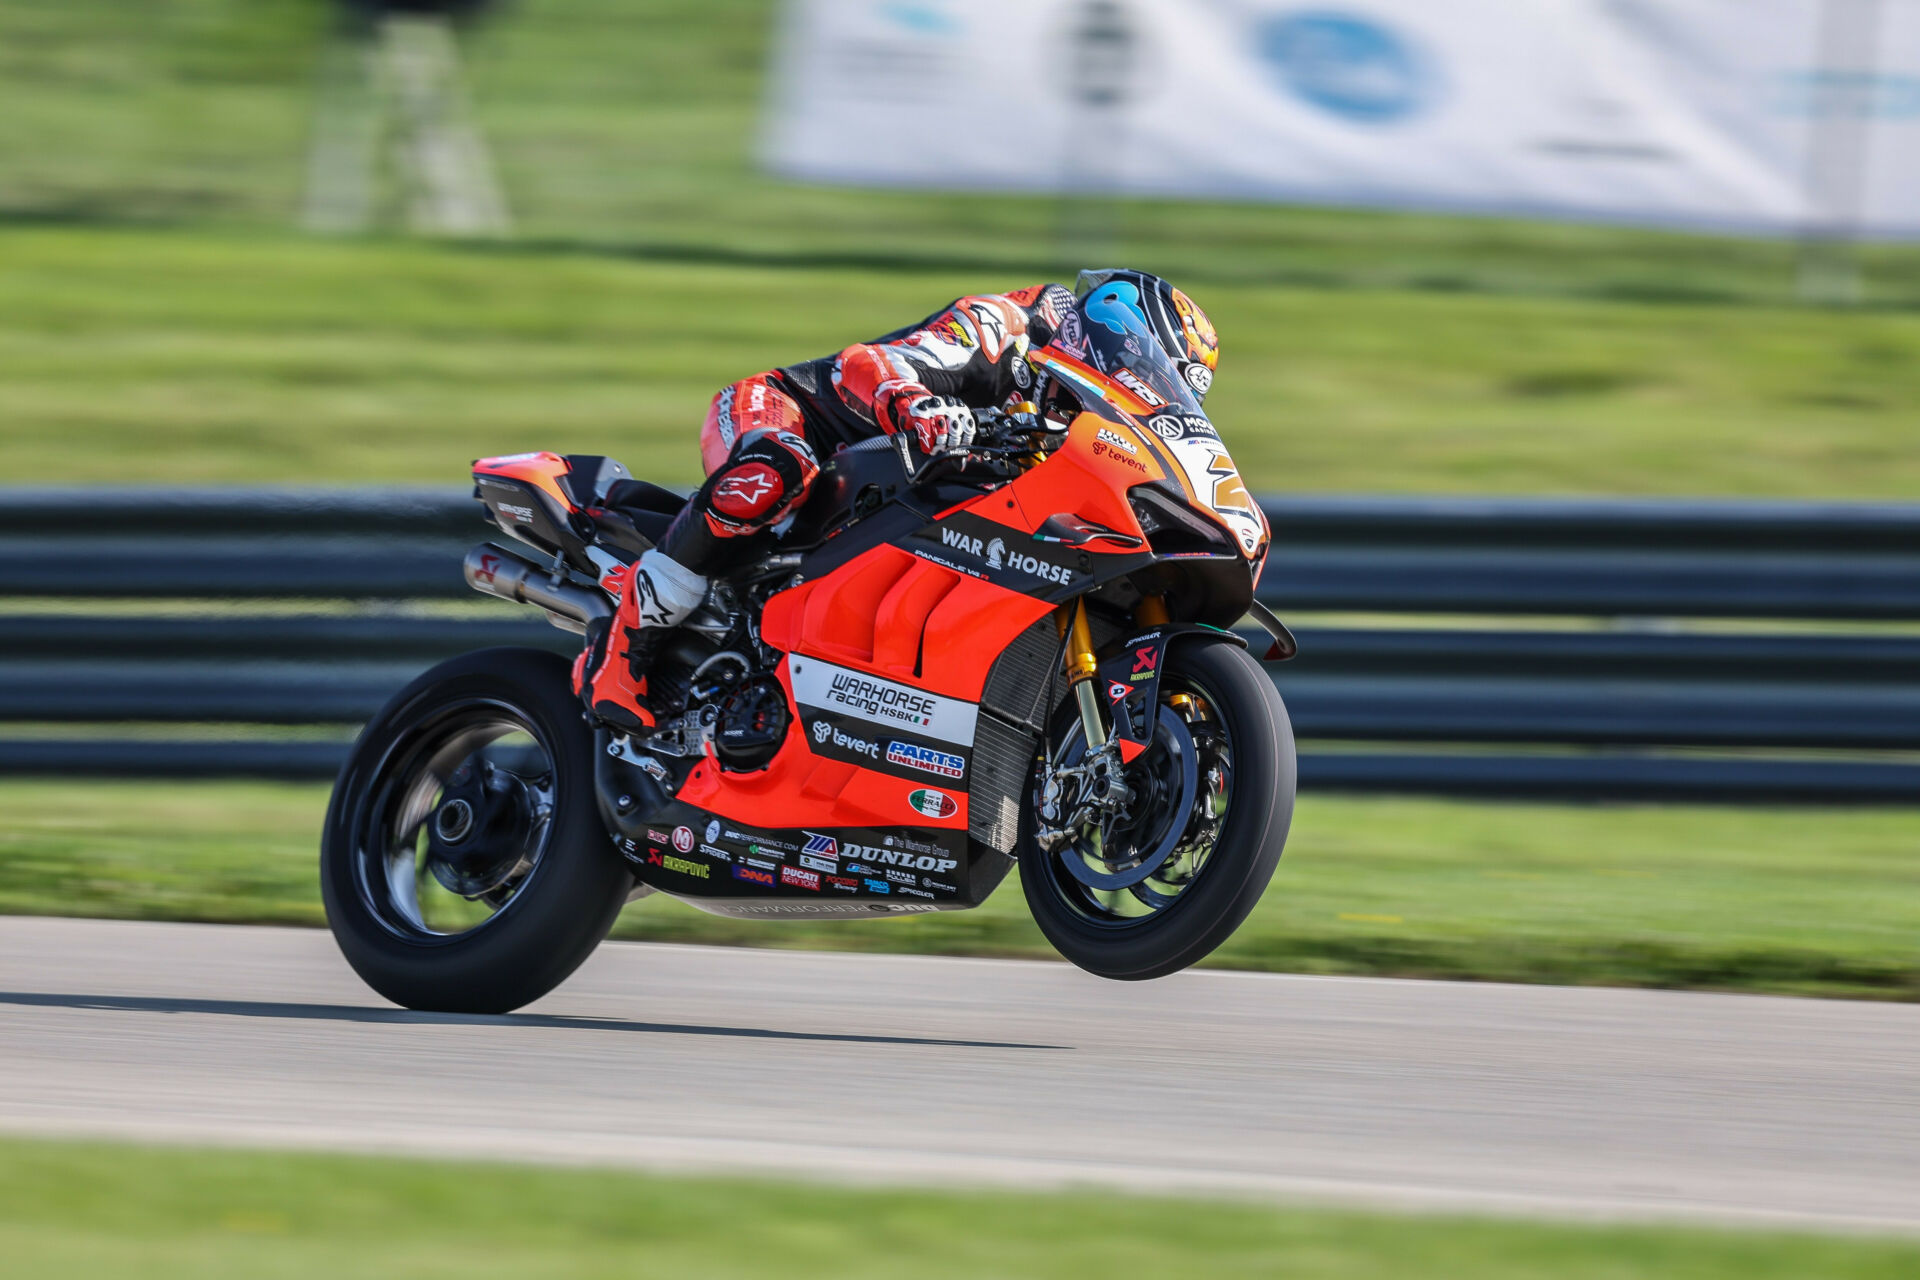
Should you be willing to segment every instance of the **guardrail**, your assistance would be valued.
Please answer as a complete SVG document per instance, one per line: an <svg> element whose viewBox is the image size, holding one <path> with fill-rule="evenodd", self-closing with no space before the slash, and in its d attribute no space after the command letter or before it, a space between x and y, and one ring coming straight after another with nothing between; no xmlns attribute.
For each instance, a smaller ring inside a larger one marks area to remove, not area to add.
<svg viewBox="0 0 1920 1280"><path fill-rule="evenodd" d="M1284 616L1360 614L1364 620L1300 624L1301 658L1272 670L1303 740L1302 783L1310 787L1517 796L1909 802L1920 800L1920 636L1886 624L1920 621L1920 506L1724 502L1286 498L1265 503L1276 537L1261 595ZM173 776L218 774L329 777L345 753L344 742L270 736L225 740L58 728L140 724L357 725L415 672L445 656L490 644L568 645L570 639L522 612L481 601L460 580L459 554L488 531L464 492L21 491L0 495L0 720L22 727L0 742L0 772ZM468 601L456 617L435 614L435 601Z"/></svg>

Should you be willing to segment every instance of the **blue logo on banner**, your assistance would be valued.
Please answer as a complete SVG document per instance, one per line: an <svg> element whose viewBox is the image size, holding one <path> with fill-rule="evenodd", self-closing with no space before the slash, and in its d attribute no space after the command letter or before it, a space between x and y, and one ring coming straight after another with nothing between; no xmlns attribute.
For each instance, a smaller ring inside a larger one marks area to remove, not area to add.
<svg viewBox="0 0 1920 1280"><path fill-rule="evenodd" d="M1341 118L1368 124L1394 123L1418 115L1431 105L1438 86L1428 63L1409 41L1379 22L1353 14L1331 11L1306 11L1278 16L1261 25L1256 34L1256 48L1277 72L1282 87L1300 99Z"/></svg>
<svg viewBox="0 0 1920 1280"><path fill-rule="evenodd" d="M877 7L884 16L900 27L926 35L956 35L962 30L963 23L959 16L949 11L945 0L885 0Z"/></svg>

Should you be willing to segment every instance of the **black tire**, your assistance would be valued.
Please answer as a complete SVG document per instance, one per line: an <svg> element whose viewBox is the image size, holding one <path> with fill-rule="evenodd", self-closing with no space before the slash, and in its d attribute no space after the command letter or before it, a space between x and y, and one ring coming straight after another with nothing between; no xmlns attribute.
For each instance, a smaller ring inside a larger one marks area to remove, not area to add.
<svg viewBox="0 0 1920 1280"><path fill-rule="evenodd" d="M371 988L395 1003L411 1009L488 1014L507 1013L551 991L580 965L607 934L631 890L632 876L613 846L595 805L593 739L570 685L569 665L555 654L533 649L496 648L464 655L431 669L398 693L363 731L336 783L326 818L321 851L321 882L328 923L346 960ZM463 715L511 715L544 753L533 865L510 884L511 896L482 923L450 935L414 926L421 914L416 889L412 923L393 901L392 875L376 860L403 857L389 848L396 807L426 784L405 781L432 749L433 735Z"/></svg>
<svg viewBox="0 0 1920 1280"><path fill-rule="evenodd" d="M1131 920L1104 919L1088 909L1057 860L1034 842L1035 796L1027 796L1020 860L1022 886L1031 911L1042 932L1064 957L1088 972L1114 980L1145 980L1177 972L1209 955L1237 929L1259 900L1277 867L1289 831L1297 784L1295 745L1286 708L1263 668L1244 650L1231 642L1185 639L1173 643L1160 691L1163 706L1170 693L1188 688L1201 694L1217 708L1232 748L1235 783L1211 854L1192 881L1167 907ZM1078 732L1070 704L1053 741Z"/></svg>

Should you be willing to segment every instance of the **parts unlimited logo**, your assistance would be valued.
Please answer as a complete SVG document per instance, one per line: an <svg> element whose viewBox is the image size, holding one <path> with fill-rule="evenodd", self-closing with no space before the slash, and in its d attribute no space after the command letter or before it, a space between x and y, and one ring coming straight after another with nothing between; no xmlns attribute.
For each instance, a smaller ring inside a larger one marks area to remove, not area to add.
<svg viewBox="0 0 1920 1280"><path fill-rule="evenodd" d="M957 779L963 778L967 763L963 757L914 744L892 741L888 744L887 763Z"/></svg>

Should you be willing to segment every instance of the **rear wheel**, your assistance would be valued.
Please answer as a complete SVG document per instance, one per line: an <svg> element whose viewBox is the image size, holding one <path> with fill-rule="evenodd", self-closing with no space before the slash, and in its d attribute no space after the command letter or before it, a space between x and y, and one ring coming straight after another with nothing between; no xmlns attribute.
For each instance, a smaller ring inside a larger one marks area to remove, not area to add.
<svg viewBox="0 0 1920 1280"><path fill-rule="evenodd" d="M410 1009L504 1013L541 997L572 973L609 931L633 881L612 845L595 804L592 738L570 686L568 665L554 654L528 649L493 649L454 658L414 680L365 728L335 786L322 843L322 888L329 925L350 965L378 993Z"/></svg>
<svg viewBox="0 0 1920 1280"><path fill-rule="evenodd" d="M1042 778L1030 789L1020 859L1023 889L1037 924L1066 959L1099 976L1130 981L1162 976L1196 963L1230 936L1256 904L1278 864L1290 824L1296 785L1295 747L1285 707L1264 671L1242 648L1223 642L1175 644L1160 686L1153 743L1120 773L1128 802L1069 828L1046 849L1036 839ZM1089 756L1078 718L1069 713L1051 735L1048 758L1052 769L1076 769Z"/></svg>

